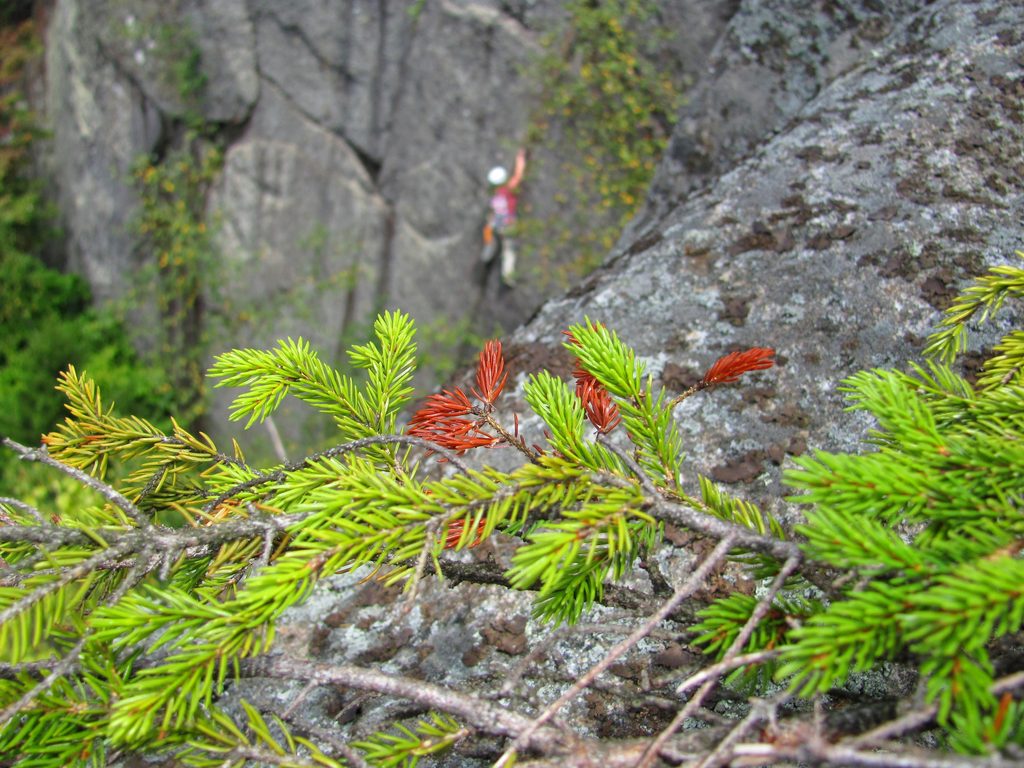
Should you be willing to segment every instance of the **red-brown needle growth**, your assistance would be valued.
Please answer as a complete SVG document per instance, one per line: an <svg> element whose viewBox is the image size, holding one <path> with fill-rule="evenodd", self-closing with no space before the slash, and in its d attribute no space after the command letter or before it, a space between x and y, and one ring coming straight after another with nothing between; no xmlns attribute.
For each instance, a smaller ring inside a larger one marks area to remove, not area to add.
<svg viewBox="0 0 1024 768"><path fill-rule="evenodd" d="M715 385L734 382L743 374L751 371L767 369L774 365L775 349L756 347L741 351L731 352L719 358L706 372L701 380L684 392L673 399L670 405L674 406L696 392Z"/></svg>
<svg viewBox="0 0 1024 768"><path fill-rule="evenodd" d="M487 342L479 357L476 375L476 388L473 393L476 397L489 405L493 404L502 390L508 378L508 373L505 369L501 341L492 340Z"/></svg>
<svg viewBox="0 0 1024 768"><path fill-rule="evenodd" d="M775 349L755 347L741 352L739 351L727 354L718 359L705 374L700 384L702 388L715 384L735 382L743 374L751 371L771 368L774 364L773 357L775 353Z"/></svg>
<svg viewBox="0 0 1024 768"><path fill-rule="evenodd" d="M576 395L581 402L588 419L600 434L608 434L622 421L617 407L608 392L592 374L584 368L580 359L576 357L573 375L576 382ZM579 343L570 331L563 331L573 344L579 346Z"/></svg>
<svg viewBox="0 0 1024 768"><path fill-rule="evenodd" d="M476 406L459 387L432 395L410 420L409 435L419 437L461 454L473 448L494 446L504 438L493 434L486 427L495 425L490 417L494 402L500 394L508 378L500 341L488 341L480 354L476 374L476 388L471 391L480 404Z"/></svg>

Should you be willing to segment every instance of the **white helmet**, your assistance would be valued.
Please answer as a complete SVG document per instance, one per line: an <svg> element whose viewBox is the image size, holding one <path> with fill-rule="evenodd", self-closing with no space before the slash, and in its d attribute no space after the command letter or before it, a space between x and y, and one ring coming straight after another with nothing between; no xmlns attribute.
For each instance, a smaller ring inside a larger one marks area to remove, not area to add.
<svg viewBox="0 0 1024 768"><path fill-rule="evenodd" d="M508 178L508 173L504 167L496 166L490 170L487 176L487 179L490 184L497 186L505 183Z"/></svg>

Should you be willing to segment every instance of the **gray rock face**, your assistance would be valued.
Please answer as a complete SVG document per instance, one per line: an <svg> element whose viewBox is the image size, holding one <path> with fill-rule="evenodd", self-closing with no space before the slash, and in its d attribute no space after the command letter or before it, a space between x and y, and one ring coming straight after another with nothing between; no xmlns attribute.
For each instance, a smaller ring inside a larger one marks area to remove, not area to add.
<svg viewBox="0 0 1024 768"><path fill-rule="evenodd" d="M47 107L53 133L52 152L49 163L57 190L57 200L68 235L69 266L85 275L100 298L111 298L123 290L125 278L132 268L133 239L128 232L128 222L134 208L135 197L127 183L132 161L155 144L162 128L159 110L118 66L116 62L105 56L100 36L93 29L102 22L74 3L60 3L55 9L46 35Z"/></svg>
<svg viewBox="0 0 1024 768"><path fill-rule="evenodd" d="M802 106L789 108L788 122L745 157L731 144L713 156L713 164L729 169L675 206L655 191L650 212L662 205L664 215L634 228L632 242L573 293L547 304L516 337L526 361L560 344L559 330L587 316L605 323L638 350L659 384L675 394L695 382L719 355L740 347L775 346L779 366L737 384L685 402L676 413L693 469L739 485L739 491L780 506L779 462L808 448L855 449L866 426L863 416L844 413L839 380L861 369L899 365L916 357L951 296L990 265L1017 261L1013 251L1024 249L1022 178L1024 127L1024 7L995 3L936 2L891 22L891 30L812 92ZM738 45L752 20L741 11L722 40ZM677 157L666 157L658 178L663 185L681 173ZM781 12L776 21L786 30L794 19ZM709 94L711 115L720 94ZM673 140L689 131L684 121ZM687 109L700 114L699 100Z"/></svg>
<svg viewBox="0 0 1024 768"><path fill-rule="evenodd" d="M787 125L814 96L843 72L870 59L876 49L888 43L895 23L929 4L926 0L898 0L894 2L807 3L796 0L747 0L740 3L727 28L715 44L690 95L689 103L682 109L666 155L658 169L643 211L631 223L626 238L679 203L687 194L714 181Z"/></svg>
<svg viewBox="0 0 1024 768"><path fill-rule="evenodd" d="M523 138L534 100L533 86L524 76L524 65L539 49L537 39L565 13L561 3L442 0L415 6L407 2L187 0L119 0L109 3L57 0L48 32L48 113L54 136L51 163L74 269L86 275L103 300L125 293L134 270L151 259L129 231L136 198L128 177L132 161L179 145L188 122L201 119L225 146L225 170L209 201L225 261L211 278L222 281L216 294L236 297L232 307L219 306L211 291L211 310L230 322L210 343L211 353L239 343L270 344L285 333L302 333L323 349L333 350L339 333L371 318L373 307L400 307L423 322L456 325L467 318L481 332L516 325L554 289L523 284L517 291L497 293L496 274L485 288L479 268L480 231L486 206L485 172L495 163L509 164ZM657 21L681 30L667 51L675 70L695 74L728 16L727 6L680 0L666 4Z"/></svg>

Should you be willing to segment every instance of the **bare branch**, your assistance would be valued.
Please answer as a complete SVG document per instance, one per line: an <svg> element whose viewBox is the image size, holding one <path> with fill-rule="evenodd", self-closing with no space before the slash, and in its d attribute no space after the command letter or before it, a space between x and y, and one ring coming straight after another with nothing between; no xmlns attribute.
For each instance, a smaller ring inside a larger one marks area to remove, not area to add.
<svg viewBox="0 0 1024 768"><path fill-rule="evenodd" d="M288 463L287 455L280 434L273 416L268 414L264 421L264 425L268 431L269 437L275 453L281 463Z"/></svg>
<svg viewBox="0 0 1024 768"><path fill-rule="evenodd" d="M120 509L140 527L149 527L151 523L141 510L126 497L107 484L78 469L70 466L50 457L44 448L29 448L8 438L2 438L2 444L16 452L22 460L41 463L56 469L73 478L78 482L96 491Z"/></svg>
<svg viewBox="0 0 1024 768"><path fill-rule="evenodd" d="M801 551L797 543L758 534L747 528L657 496L648 496L645 500L645 508L656 517L677 526L701 533L718 540L728 537L732 538L734 546L752 550L773 556L778 559L783 560L793 557L801 557Z"/></svg>
<svg viewBox="0 0 1024 768"><path fill-rule="evenodd" d="M705 559L686 581L660 609L635 631L609 651L603 658L557 699L551 703L509 747L495 764L495 768L501 768L509 762L518 750L525 747L531 734L549 720L566 704L589 686L593 680L652 631L654 627L670 615L680 603L699 589L713 568L726 556L733 545L733 537L726 536Z"/></svg>
<svg viewBox="0 0 1024 768"><path fill-rule="evenodd" d="M731 760L734 745L748 734L751 729L763 722L775 718L775 710L781 703L790 698L790 694L784 692L770 700L754 700L747 716L733 727L718 743L713 750L703 757L698 763L696 768L716 768Z"/></svg>
<svg viewBox="0 0 1024 768"><path fill-rule="evenodd" d="M855 748L873 745L909 732L913 732L932 723L938 711L938 706L931 706L926 708L912 711L857 736L843 741L847 745Z"/></svg>
<svg viewBox="0 0 1024 768"><path fill-rule="evenodd" d="M420 585L426 566L427 560L435 545L440 524L444 522L445 518L437 517L428 522L425 527L425 540L413 569L413 573L407 586L408 591L402 609L403 614L408 614L413 608L418 597Z"/></svg>
<svg viewBox="0 0 1024 768"><path fill-rule="evenodd" d="M780 647L726 658L689 676L678 685L676 693L681 695L701 685L712 678L716 679L729 672L747 665L763 663L779 656L782 652ZM667 683L670 679L663 678L654 682L658 684Z"/></svg>
<svg viewBox="0 0 1024 768"><path fill-rule="evenodd" d="M528 460L534 463L538 461L540 454L534 449L527 445L525 439L521 436L510 433L496 420L490 411L474 408L474 414L482 416L488 425L497 432L503 441L522 453Z"/></svg>
<svg viewBox="0 0 1024 768"><path fill-rule="evenodd" d="M998 756L984 757L954 756L946 757L929 754L917 749L900 748L896 745L885 751L863 751L848 746L830 744L818 738L807 738L797 745L769 744L738 744L733 749L734 757L768 762L783 761L795 763L812 762L845 768L1019 768L1019 761L1004 759Z"/></svg>
<svg viewBox="0 0 1024 768"><path fill-rule="evenodd" d="M1024 670L998 679L993 683L990 689L993 694L1004 693L1020 687L1024 687Z"/></svg>
<svg viewBox="0 0 1024 768"><path fill-rule="evenodd" d="M540 641L517 664L513 669L505 674L505 679L500 689L494 694L493 698L505 698L513 694L521 679L531 667L535 666L555 644L573 635L582 634L626 634L633 631L629 626L605 623L580 623L573 625L565 625L544 634ZM677 633L673 632L653 630L649 636L669 640L677 638Z"/></svg>
<svg viewBox="0 0 1024 768"><path fill-rule="evenodd" d="M375 670L349 665L321 665L278 656L266 656L242 661L238 664L242 676L282 678L315 682L324 685L338 685L397 696L452 715L468 725L487 733L515 738L531 727L531 732L525 739L527 747L549 752L565 745L564 735L558 729L534 727L530 718L499 706L483 699L461 693L426 681L388 674Z"/></svg>
<svg viewBox="0 0 1024 768"><path fill-rule="evenodd" d="M934 705L908 712L901 716L855 737L844 740L844 744L853 747L860 747L872 745L929 726L934 720L938 712L937 705ZM1024 672L1020 672L994 680L989 690L994 694L1004 693L1024 685Z"/></svg>
<svg viewBox="0 0 1024 768"><path fill-rule="evenodd" d="M799 553L789 557L774 579L768 590L760 599L746 622L723 657L722 662L728 662L735 658L746 644L756 627L767 613L771 604L789 576L794 572L801 562ZM646 768L654 762L662 747L688 717L702 704L704 699L717 683L718 676L708 678L698 691L669 724L651 743L644 755L637 764L637 768ZM677 690L682 694L685 683Z"/></svg>
<svg viewBox="0 0 1024 768"><path fill-rule="evenodd" d="M139 553L147 550L159 552L164 561L173 560L176 553L184 553L190 558L201 557L212 553L221 545L231 541L278 536L305 517L305 512L292 515L264 516L253 518L242 518L201 527L175 528L152 526L144 528L115 528L97 529L90 535L81 530L54 526L0 526L0 541L26 541L49 547L76 546L106 544L106 548L99 551L89 561L93 569L129 568L140 560L126 557L127 553ZM27 558L16 564L18 571L37 562L39 558Z"/></svg>

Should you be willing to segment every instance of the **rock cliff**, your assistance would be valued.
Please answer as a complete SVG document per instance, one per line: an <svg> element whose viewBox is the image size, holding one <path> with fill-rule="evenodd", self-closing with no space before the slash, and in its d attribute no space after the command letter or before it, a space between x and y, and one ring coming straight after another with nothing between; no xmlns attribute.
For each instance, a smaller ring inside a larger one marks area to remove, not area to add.
<svg viewBox="0 0 1024 768"><path fill-rule="evenodd" d="M199 120L225 147L224 167L208 202L222 258L208 277L247 314L210 342L211 351L238 344L267 344L284 335L304 335L326 350L381 306L399 307L423 322L456 326L472 312L471 327L485 333L519 324L552 290L526 278L516 290L497 293L496 279L482 286L477 266L490 166L510 163L524 136L536 88L524 75L524 65L539 51L538 36L563 16L562 4L548 0L514 3L491 0L276 2L257 0L124 0L98 4L77 0L52 2L47 32L46 112L53 136L49 165L67 237L70 267L86 275L101 299L123 295L147 256L130 229L138 197L130 182L130 165L143 154L159 156L179 145L189 124ZM726 20L725 5L687 1L668 3L658 19L680 30L665 52L674 70L695 75ZM211 310L217 312L217 297L210 291Z"/></svg>

